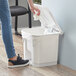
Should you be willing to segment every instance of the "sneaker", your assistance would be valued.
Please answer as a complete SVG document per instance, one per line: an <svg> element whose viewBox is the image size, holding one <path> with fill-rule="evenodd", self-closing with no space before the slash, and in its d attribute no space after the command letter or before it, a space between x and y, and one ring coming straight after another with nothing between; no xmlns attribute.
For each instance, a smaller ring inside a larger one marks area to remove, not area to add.
<svg viewBox="0 0 76 76"><path fill-rule="evenodd" d="M29 60L23 60L20 56L18 53L17 60L8 60L8 68L13 68L18 67L27 66L29 64Z"/></svg>

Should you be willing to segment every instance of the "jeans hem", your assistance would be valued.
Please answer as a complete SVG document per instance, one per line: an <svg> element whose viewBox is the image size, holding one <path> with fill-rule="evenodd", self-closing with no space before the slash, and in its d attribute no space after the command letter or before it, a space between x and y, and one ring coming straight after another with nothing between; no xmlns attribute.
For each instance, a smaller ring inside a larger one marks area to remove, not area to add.
<svg viewBox="0 0 76 76"><path fill-rule="evenodd" d="M11 56L8 56L8 58L12 58L16 56L16 54L15 54Z"/></svg>

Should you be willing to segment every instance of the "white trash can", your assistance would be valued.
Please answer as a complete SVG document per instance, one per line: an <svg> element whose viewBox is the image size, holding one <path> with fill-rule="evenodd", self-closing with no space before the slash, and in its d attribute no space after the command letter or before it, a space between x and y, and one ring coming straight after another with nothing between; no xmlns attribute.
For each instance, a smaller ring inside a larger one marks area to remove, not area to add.
<svg viewBox="0 0 76 76"><path fill-rule="evenodd" d="M28 28L24 29L21 31L23 40L23 43L24 47L23 45L24 51L24 59L28 59L26 58L30 59L30 63L32 66L39 67L47 66L56 65L57 64L58 54L58 47L59 39L59 35L61 32L60 31L58 32L53 33L46 35L44 35L44 29L40 27L36 27L34 28Z"/></svg>

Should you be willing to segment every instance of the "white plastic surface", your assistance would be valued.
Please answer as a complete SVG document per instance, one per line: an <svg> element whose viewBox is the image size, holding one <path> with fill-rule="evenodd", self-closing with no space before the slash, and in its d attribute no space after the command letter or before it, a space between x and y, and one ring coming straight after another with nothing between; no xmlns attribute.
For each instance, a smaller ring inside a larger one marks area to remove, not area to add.
<svg viewBox="0 0 76 76"><path fill-rule="evenodd" d="M31 59L31 60L30 64L37 67L47 66L52 65L56 65L57 63L58 49L58 45L59 33L57 33L46 35L43 34L43 31L41 27L38 27L34 28L24 29L20 32L22 32L23 41L24 45L24 58L27 59L27 58L30 59Z"/></svg>

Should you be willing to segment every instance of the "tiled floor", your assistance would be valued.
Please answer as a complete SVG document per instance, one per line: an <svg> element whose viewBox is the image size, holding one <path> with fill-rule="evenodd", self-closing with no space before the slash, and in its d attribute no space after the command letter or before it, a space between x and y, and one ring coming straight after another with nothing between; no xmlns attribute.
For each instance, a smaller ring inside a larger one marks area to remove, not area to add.
<svg viewBox="0 0 76 76"><path fill-rule="evenodd" d="M0 36L0 76L76 76L76 71L74 71L70 69L67 68L67 67L60 65L53 66L40 68L37 68L30 66L19 68L11 69L7 68L7 60L4 46L1 35ZM16 51L17 55L19 53L23 58L23 49L22 38L19 36L17 36L13 35L14 44Z"/></svg>

